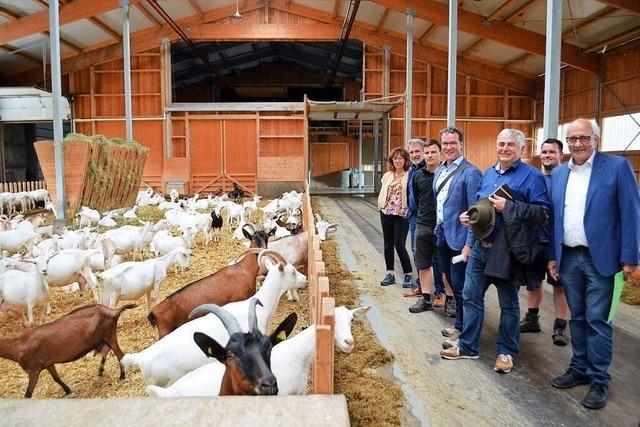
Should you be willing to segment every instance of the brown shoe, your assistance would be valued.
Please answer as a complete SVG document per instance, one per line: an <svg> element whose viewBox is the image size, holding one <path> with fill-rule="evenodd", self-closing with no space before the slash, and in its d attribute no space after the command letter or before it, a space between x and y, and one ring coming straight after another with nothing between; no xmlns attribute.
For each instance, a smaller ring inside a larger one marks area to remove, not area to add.
<svg viewBox="0 0 640 427"><path fill-rule="evenodd" d="M500 354L497 358L494 366L494 370L499 373L509 373L513 366L512 356L505 354Z"/></svg>
<svg viewBox="0 0 640 427"><path fill-rule="evenodd" d="M406 297L415 297L420 296L422 295L421 290L420 288L414 288L409 291L404 293L403 296Z"/></svg>
<svg viewBox="0 0 640 427"><path fill-rule="evenodd" d="M444 307L446 298L446 295L444 294L436 294L432 304L435 307Z"/></svg>

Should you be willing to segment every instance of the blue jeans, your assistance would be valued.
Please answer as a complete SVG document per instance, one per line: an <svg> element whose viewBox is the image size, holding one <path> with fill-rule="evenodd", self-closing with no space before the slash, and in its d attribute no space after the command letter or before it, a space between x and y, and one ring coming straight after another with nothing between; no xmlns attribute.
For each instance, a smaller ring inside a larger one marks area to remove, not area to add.
<svg viewBox="0 0 640 427"><path fill-rule="evenodd" d="M465 272L467 263L461 262L454 264L451 263L451 259L456 256L460 255L461 251L457 251L450 248L446 242L442 227L436 227L436 234L438 245L436 248L436 253L439 265L445 266L442 270L446 276L451 286L456 304L456 318L453 326L461 332L463 328L463 288L465 280Z"/></svg>
<svg viewBox="0 0 640 427"><path fill-rule="evenodd" d="M612 326L607 321L612 298L614 280L614 276L602 276L597 271L586 248L579 249L564 247L559 273L564 286L568 304L571 312L570 328L573 353L570 368L581 374L589 377L592 383L607 385L611 380L611 376L607 372L612 359Z"/></svg>
<svg viewBox="0 0 640 427"><path fill-rule="evenodd" d="M436 255L434 255L432 269L433 267L435 293L445 294L444 283L442 279L442 271L439 267L438 262L439 261ZM415 233L417 221L417 216L415 214L408 218L409 224L409 232L411 240L411 246L413 254L415 255ZM420 278L418 277L416 281L416 287L420 287Z"/></svg>
<svg viewBox="0 0 640 427"><path fill-rule="evenodd" d="M467 265L463 293L463 328L459 340L459 349L475 355L479 354L479 338L482 330L484 317L484 298L489 282L484 273L485 266L491 249L482 248L480 242L476 242L473 248ZM507 354L513 357L518 353L520 336L518 286L502 285L497 288L499 303L501 311L497 347L497 354Z"/></svg>

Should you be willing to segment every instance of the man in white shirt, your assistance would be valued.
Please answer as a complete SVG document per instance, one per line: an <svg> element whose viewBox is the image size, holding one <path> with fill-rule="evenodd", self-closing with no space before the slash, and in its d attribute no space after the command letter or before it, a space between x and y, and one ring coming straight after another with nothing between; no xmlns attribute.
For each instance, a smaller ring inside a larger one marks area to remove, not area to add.
<svg viewBox="0 0 640 427"><path fill-rule="evenodd" d="M569 162L554 169L552 176L552 199L554 226L549 265L549 271L554 278L562 281L571 313L570 329L573 354L569 367L564 374L553 379L552 386L563 389L590 383L590 390L581 403L587 408L598 409L605 406L611 377L608 372L612 357L612 325L607 321L613 297L614 275L621 269L626 276L636 271L640 262L640 199L636 180L629 161L622 157L603 154L596 150L599 139L599 128L588 120L577 119L568 126L566 141L572 156Z"/></svg>

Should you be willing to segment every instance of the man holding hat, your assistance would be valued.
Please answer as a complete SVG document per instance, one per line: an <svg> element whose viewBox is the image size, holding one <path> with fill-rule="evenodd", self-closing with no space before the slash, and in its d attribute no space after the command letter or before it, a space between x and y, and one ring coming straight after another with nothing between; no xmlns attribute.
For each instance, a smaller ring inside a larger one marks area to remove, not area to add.
<svg viewBox="0 0 640 427"><path fill-rule="evenodd" d="M440 353L443 358L452 360L463 359L477 359L479 355L479 340L484 318L484 296L491 280L485 272L496 239L503 224L502 214L506 204L510 203L507 198L494 194L499 189L507 190L499 194L512 197L520 206L537 205L543 209L543 216L551 210L544 179L540 171L522 162L521 157L525 143L525 135L518 129L503 129L497 136L496 147L498 162L486 170L478 186L476 205L460 215L460 222L467 227L473 225L474 234L478 240L474 244L466 269L463 293L463 329L456 344ZM513 366L513 359L519 351L519 305L518 294L519 284L502 280L497 288L501 312L497 348L497 355L494 370L500 373L509 373Z"/></svg>

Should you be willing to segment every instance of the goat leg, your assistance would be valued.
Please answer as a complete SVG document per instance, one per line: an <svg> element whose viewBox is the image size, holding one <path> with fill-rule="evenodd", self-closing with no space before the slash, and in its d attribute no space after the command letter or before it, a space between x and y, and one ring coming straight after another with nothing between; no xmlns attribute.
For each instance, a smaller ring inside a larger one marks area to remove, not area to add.
<svg viewBox="0 0 640 427"><path fill-rule="evenodd" d="M28 387L25 393L25 398L31 398L34 390L38 381L38 380L41 370L37 370L39 371L29 371L28 374L29 376Z"/></svg>
<svg viewBox="0 0 640 427"><path fill-rule="evenodd" d="M71 390L61 379L55 368L55 365L51 365L51 366L47 368L47 369L54 380L57 383L61 386L65 393L65 395L69 395L72 391Z"/></svg>
<svg viewBox="0 0 640 427"><path fill-rule="evenodd" d="M115 324L112 332L107 342L107 344L112 351L113 351L117 358L119 363L120 371L120 375L119 379L125 379L125 371L124 367L121 362L122 357L123 358L124 354L119 346L117 338L117 324Z"/></svg>

